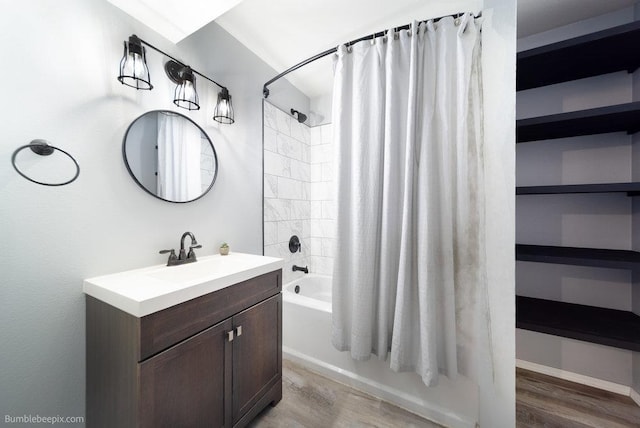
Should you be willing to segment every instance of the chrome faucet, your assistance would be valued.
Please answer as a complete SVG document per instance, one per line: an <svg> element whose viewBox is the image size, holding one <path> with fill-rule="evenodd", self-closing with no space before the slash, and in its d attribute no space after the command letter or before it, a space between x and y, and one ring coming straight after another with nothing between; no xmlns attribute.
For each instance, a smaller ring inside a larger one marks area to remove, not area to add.
<svg viewBox="0 0 640 428"><path fill-rule="evenodd" d="M158 253L165 254L169 253L169 257L168 259L167 266L172 266L195 262L197 261L196 256L194 250L202 247L197 241L193 233L189 232L185 232L181 237L180 246L180 251L177 257L174 249L166 250L162 250ZM184 245L185 238L188 236L191 240L191 244L189 247L189 251L187 254Z"/></svg>

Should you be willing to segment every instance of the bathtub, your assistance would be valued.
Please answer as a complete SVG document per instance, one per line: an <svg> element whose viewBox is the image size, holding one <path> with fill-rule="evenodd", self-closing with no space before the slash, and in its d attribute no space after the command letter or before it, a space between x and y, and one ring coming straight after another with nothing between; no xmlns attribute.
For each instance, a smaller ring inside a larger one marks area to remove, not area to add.
<svg viewBox="0 0 640 428"><path fill-rule="evenodd" d="M398 373L391 370L386 361L382 361L374 356L369 361L356 361L351 358L349 353L336 350L331 343L331 296L332 284L331 277L314 274L309 274L283 285L283 351L284 357L307 367L328 377L383 399L443 425L451 427L474 428L477 417L478 407L477 386L463 378L451 380L441 375L438 387L426 388L419 376L413 373Z"/></svg>
<svg viewBox="0 0 640 428"><path fill-rule="evenodd" d="M322 275L312 274L308 274L298 280L293 281L287 284L283 288L283 299L285 302L331 314L331 277Z"/></svg>

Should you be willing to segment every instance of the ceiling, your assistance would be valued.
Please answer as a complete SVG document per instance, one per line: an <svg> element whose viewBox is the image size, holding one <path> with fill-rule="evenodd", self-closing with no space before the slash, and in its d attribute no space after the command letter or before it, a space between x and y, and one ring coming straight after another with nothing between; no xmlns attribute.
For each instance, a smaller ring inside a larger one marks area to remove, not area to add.
<svg viewBox="0 0 640 428"><path fill-rule="evenodd" d="M421 20L468 10L469 0L279 0L275 1L245 0L215 21L222 27L276 70L280 72L316 54L351 40L392 27L404 25L415 19ZM288 75L287 79L310 98L330 93L332 86L332 56L327 56L322 60L316 61ZM471 12L479 12L483 1L476 0Z"/></svg>
<svg viewBox="0 0 640 428"><path fill-rule="evenodd" d="M484 2L480 0L468 0L345 0L182 0L178 3L174 0L107 0L175 42L196 31L207 23L213 20L278 72L282 71L316 54L348 41L385 29L406 24L415 19L421 20L464 11L478 12ZM523 37L627 7L637 0L518 0L518 37ZM311 98L331 92L332 72L332 56L328 56L289 74L286 79Z"/></svg>
<svg viewBox="0 0 640 428"><path fill-rule="evenodd" d="M173 43L177 43L198 30L241 2L243 0L182 0L178 3L174 0L106 0L162 35Z"/></svg>
<svg viewBox="0 0 640 428"><path fill-rule="evenodd" d="M518 38L524 37L552 29L558 27L618 10L632 5L638 0L519 0L517 21L518 31Z"/></svg>

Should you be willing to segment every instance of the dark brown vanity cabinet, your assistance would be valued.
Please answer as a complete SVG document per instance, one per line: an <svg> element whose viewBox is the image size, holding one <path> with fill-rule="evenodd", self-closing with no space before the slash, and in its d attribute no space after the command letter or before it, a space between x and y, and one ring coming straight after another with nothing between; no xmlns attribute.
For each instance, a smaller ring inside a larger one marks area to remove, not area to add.
<svg viewBox="0 0 640 428"><path fill-rule="evenodd" d="M140 400L140 426L149 428L162 426L181 427L203 427L207 426L218 427L229 426L229 411L224 406L232 401L225 398L231 388L230 364L233 347L227 345L225 338L226 332L231 330L232 321L228 320L210 328L139 364Z"/></svg>
<svg viewBox="0 0 640 428"><path fill-rule="evenodd" d="M233 422L234 426L254 407L276 382L281 389L281 332L280 334L282 296L278 295L263 302L233 317L233 321L236 337L233 342L232 387L233 392L232 407Z"/></svg>
<svg viewBox="0 0 640 428"><path fill-rule="evenodd" d="M87 295L87 427L243 427L269 404L275 405L282 397L281 313L282 309L281 274L278 270L180 304L141 318L137 318Z"/></svg>

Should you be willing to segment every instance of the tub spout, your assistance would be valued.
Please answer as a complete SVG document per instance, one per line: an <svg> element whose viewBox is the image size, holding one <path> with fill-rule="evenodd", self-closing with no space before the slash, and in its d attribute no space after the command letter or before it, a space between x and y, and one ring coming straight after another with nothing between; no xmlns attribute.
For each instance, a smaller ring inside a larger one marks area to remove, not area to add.
<svg viewBox="0 0 640 428"><path fill-rule="evenodd" d="M308 266L302 267L294 265L292 267L292 271L301 271L307 274L309 273L308 268Z"/></svg>

